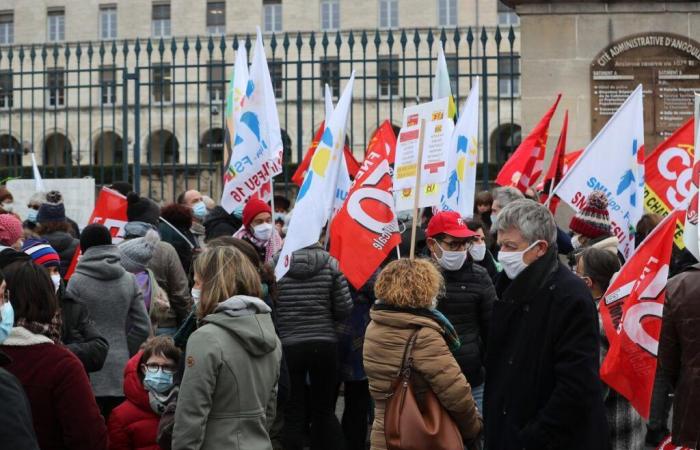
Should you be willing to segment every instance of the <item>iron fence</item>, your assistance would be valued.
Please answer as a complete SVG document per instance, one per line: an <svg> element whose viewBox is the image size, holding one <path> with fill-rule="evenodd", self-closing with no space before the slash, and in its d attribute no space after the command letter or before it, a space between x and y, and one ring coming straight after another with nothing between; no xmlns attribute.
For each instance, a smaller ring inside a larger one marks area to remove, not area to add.
<svg viewBox="0 0 700 450"><path fill-rule="evenodd" d="M244 46L250 59L254 36L220 36L24 45L0 47L0 175L6 177L31 177L31 155L34 151L44 177L94 177L98 186L126 178L155 199L170 201L183 189L194 187L215 196L220 195L225 119L225 96L236 52ZM484 184L519 142L520 57L514 28L505 31L498 28L436 30L424 29L342 31L335 33L290 33L265 35L264 40L285 143L285 169L275 188L289 193L289 180L324 116L323 87L327 82L336 98L353 69L357 75L347 139L359 161L374 130L386 118L398 127L404 106L430 99L438 44L444 47L456 102L459 106L477 76L482 78L481 175Z"/></svg>

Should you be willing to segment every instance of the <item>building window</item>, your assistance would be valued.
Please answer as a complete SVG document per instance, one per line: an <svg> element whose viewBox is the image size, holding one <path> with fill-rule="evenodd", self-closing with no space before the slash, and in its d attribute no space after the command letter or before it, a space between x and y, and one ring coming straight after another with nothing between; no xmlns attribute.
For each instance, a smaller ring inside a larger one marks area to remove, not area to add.
<svg viewBox="0 0 700 450"><path fill-rule="evenodd" d="M47 26L48 42L57 42L64 41L65 37L65 11L62 9L58 10L49 10L47 18Z"/></svg>
<svg viewBox="0 0 700 450"><path fill-rule="evenodd" d="M438 0L438 17L440 26L457 26L457 0Z"/></svg>
<svg viewBox="0 0 700 450"><path fill-rule="evenodd" d="M520 96L520 61L519 54L513 52L512 54L502 55L498 61L498 71L499 91L501 96Z"/></svg>
<svg viewBox="0 0 700 450"><path fill-rule="evenodd" d="M53 68L47 70L47 86L48 102L49 106L61 106L65 105L65 71L61 68Z"/></svg>
<svg viewBox="0 0 700 450"><path fill-rule="evenodd" d="M207 14L206 18L207 32L210 35L224 35L226 30L225 23L225 2L209 2L207 5Z"/></svg>
<svg viewBox="0 0 700 450"><path fill-rule="evenodd" d="M171 67L167 64L161 64L159 65L155 65L152 70L152 84L151 88L153 101L166 103L171 102L172 95L171 74Z"/></svg>
<svg viewBox="0 0 700 450"><path fill-rule="evenodd" d="M100 18L99 26L100 30L100 38L103 40L109 40L116 39L117 35L117 11L116 6L105 6L100 8L99 16Z"/></svg>
<svg viewBox="0 0 700 450"><path fill-rule="evenodd" d="M506 26L519 26L520 21L518 16L513 9L504 4L502 1L498 1L498 5L497 9L498 13L498 21L499 25Z"/></svg>
<svg viewBox="0 0 700 450"><path fill-rule="evenodd" d="M339 0L323 0L321 3L321 30L336 30L340 28L340 5Z"/></svg>
<svg viewBox="0 0 700 450"><path fill-rule="evenodd" d="M378 59L378 75L379 93L380 97L398 96L399 92L399 59L395 56L380 56Z"/></svg>
<svg viewBox="0 0 700 450"><path fill-rule="evenodd" d="M116 71L114 66L101 66L100 71L101 102L103 105L111 105L115 104L116 96Z"/></svg>
<svg viewBox="0 0 700 450"><path fill-rule="evenodd" d="M394 28L398 27L398 0L380 0L379 6L379 10L380 22L379 24L380 28Z"/></svg>
<svg viewBox="0 0 700 450"><path fill-rule="evenodd" d="M13 104L13 76L12 71L0 71L0 109L7 109L12 108Z"/></svg>
<svg viewBox="0 0 700 450"><path fill-rule="evenodd" d="M167 37L171 36L171 14L169 2L164 4L154 4L152 7L152 37Z"/></svg>
<svg viewBox="0 0 700 450"><path fill-rule="evenodd" d="M276 99L280 99L283 98L283 65L282 61L277 60L277 61L269 61L269 67L274 94Z"/></svg>
<svg viewBox="0 0 700 450"><path fill-rule="evenodd" d="M224 99L226 82L225 75L225 66L223 61L210 61L208 65L207 83L207 87L209 94L209 99L212 101L221 101Z"/></svg>
<svg viewBox="0 0 700 450"><path fill-rule="evenodd" d="M320 77L322 92L325 88L325 84L328 84L334 97L338 97L340 93L340 64L338 58L324 58L321 62L321 75Z"/></svg>
<svg viewBox="0 0 700 450"><path fill-rule="evenodd" d="M2 13L0 16L0 45L6 45L14 43L14 18L13 13Z"/></svg>
<svg viewBox="0 0 700 450"><path fill-rule="evenodd" d="M267 32L282 32L282 4L281 0L263 0L264 31Z"/></svg>

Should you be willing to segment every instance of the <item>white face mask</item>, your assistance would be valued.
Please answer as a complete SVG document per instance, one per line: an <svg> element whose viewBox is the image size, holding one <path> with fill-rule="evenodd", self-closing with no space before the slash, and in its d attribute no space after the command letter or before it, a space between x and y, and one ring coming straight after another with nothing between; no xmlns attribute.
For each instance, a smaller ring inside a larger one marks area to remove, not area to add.
<svg viewBox="0 0 700 450"><path fill-rule="evenodd" d="M473 244L469 251L470 254L474 260L475 261L479 262L484 260L486 252L486 244L484 243L480 243L478 244Z"/></svg>
<svg viewBox="0 0 700 450"><path fill-rule="evenodd" d="M50 276L55 288L56 293L57 292L60 286L61 278L60 274L52 274Z"/></svg>
<svg viewBox="0 0 700 450"><path fill-rule="evenodd" d="M581 248L581 244L579 240L579 234L575 235L571 238L571 243L574 250L577 250Z"/></svg>
<svg viewBox="0 0 700 450"><path fill-rule="evenodd" d="M264 242L269 241L272 235L273 225L269 223L263 223L258 225L253 228L255 238L259 240Z"/></svg>
<svg viewBox="0 0 700 450"><path fill-rule="evenodd" d="M13 212L13 203L11 202L7 202L9 203L4 203L3 202L2 207L5 211L9 213Z"/></svg>
<svg viewBox="0 0 700 450"><path fill-rule="evenodd" d="M467 257L467 250L461 251L450 251L444 250L436 241L436 245L442 250L442 257L436 257L438 262L445 270L452 271L459 270L463 266L465 261Z"/></svg>
<svg viewBox="0 0 700 450"><path fill-rule="evenodd" d="M513 280L529 265L524 262L524 254L536 246L541 241L537 241L532 244L522 251L510 252L499 251L498 256L498 260L509 279Z"/></svg>
<svg viewBox="0 0 700 450"><path fill-rule="evenodd" d="M191 290L191 296L195 304L195 305L199 303L201 295L201 290L193 287Z"/></svg>

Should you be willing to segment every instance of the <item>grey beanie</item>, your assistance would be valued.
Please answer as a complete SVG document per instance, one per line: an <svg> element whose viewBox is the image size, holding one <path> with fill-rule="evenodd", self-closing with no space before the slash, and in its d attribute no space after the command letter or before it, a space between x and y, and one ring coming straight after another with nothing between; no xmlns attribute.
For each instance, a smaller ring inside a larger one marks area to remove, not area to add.
<svg viewBox="0 0 700 450"><path fill-rule="evenodd" d="M150 261L160 238L157 232L153 230L149 230L143 237L126 240L119 245L119 249L121 253L121 263L125 270L131 273L139 273L145 271L147 265Z"/></svg>

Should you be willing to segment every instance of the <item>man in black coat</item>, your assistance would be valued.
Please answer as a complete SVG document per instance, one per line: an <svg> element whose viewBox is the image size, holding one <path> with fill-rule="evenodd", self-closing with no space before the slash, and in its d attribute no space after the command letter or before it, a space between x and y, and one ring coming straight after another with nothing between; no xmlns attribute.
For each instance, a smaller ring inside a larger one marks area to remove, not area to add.
<svg viewBox="0 0 700 450"><path fill-rule="evenodd" d="M552 215L545 207L529 200L516 200L500 211L496 225L500 247L499 261L505 270L497 279L496 288L500 300L494 302L486 363L485 421L486 447L490 450L534 449L603 450L610 448L599 371L599 343L598 320L595 305L585 284L557 259L556 228Z"/></svg>
<svg viewBox="0 0 700 450"><path fill-rule="evenodd" d="M477 235L467 227L457 212L443 211L432 217L426 230L427 245L430 255L440 267L445 281L445 293L438 298L437 309L445 315L452 324L461 341L461 347L454 355L472 389L472 393L480 411L483 407L483 391L484 375L483 358L485 351L493 303L496 299L495 289L486 269L475 264L467 257L469 248Z"/></svg>

